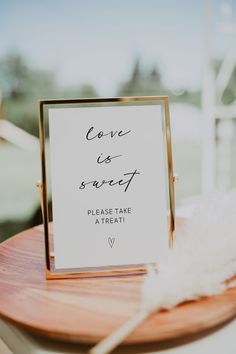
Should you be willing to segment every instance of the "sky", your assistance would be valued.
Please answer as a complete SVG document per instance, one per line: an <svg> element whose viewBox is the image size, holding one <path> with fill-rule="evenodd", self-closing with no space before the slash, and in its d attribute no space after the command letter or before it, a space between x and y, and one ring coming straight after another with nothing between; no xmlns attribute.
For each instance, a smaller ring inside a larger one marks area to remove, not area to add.
<svg viewBox="0 0 236 354"><path fill-rule="evenodd" d="M0 0L0 57L8 53L18 53L24 55L30 65L35 68L55 69L60 85L78 85L89 82L94 85L101 95L113 95L118 85L129 78L135 59L139 57L143 68L149 69L155 64L160 70L165 84L174 89L185 88L196 90L200 88L204 69L206 41L204 10L204 0L76 0ZM219 31L222 20L220 13L223 0L213 0L214 35L212 40L213 56L222 57L236 42L235 34L227 35ZM236 0L231 0L234 12L233 19L236 24Z"/></svg>

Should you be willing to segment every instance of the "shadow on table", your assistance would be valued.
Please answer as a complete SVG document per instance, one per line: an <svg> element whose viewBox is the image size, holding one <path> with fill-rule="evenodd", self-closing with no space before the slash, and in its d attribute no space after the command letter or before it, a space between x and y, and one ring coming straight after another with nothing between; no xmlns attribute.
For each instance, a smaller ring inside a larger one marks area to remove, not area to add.
<svg viewBox="0 0 236 354"><path fill-rule="evenodd" d="M163 341L156 343L152 343L131 345L123 345L119 346L116 350L112 351L111 354L139 354L158 353L159 351L163 351L180 347L185 345L190 344L195 341L202 339L214 333L232 321L232 319L222 324L211 329L197 334L188 335L184 337ZM46 345L47 349L54 349L57 344L60 349L59 353L75 353L86 354L92 346L86 345L69 343L54 341L55 340L46 339L38 334L34 336L39 340L39 344L43 340L44 346Z"/></svg>

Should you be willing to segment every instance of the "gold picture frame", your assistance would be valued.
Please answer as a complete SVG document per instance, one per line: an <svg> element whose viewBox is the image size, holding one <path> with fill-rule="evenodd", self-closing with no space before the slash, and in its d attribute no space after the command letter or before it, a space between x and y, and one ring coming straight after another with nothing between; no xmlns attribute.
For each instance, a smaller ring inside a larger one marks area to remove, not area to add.
<svg viewBox="0 0 236 354"><path fill-rule="evenodd" d="M59 271L55 269L54 261L53 240L53 233L50 232L49 221L48 188L46 161L46 134L45 130L46 126L46 110L51 107L60 106L64 108L65 106L82 105L88 106L123 105L158 104L162 105L164 120L164 132L165 146L168 180L168 195L170 213L169 220L169 247L173 248L175 225L175 190L174 186L176 179L173 173L173 167L170 122L169 103L168 96L141 96L137 97L126 97L79 99L62 99L39 100L39 126L40 142L41 164L41 171L42 179L36 184L40 192L41 206L44 229L45 253L46 279L57 279L81 277L88 277L109 276L141 273L146 271L146 264L134 266L118 266L68 270L68 269Z"/></svg>

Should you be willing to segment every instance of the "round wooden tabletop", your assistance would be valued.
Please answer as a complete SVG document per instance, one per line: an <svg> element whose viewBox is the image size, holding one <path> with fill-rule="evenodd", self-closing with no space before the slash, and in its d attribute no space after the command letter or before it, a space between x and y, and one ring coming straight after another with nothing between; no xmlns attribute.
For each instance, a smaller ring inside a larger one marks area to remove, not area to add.
<svg viewBox="0 0 236 354"><path fill-rule="evenodd" d="M143 275L122 277L72 279L56 280L45 280L43 229L39 226L21 233L0 244L0 315L4 318L31 331L50 337L73 342L90 343L95 343L109 334L133 315L138 309L140 288L143 281ZM234 317L236 313L236 289L234 288L220 295L194 302L185 303L170 311L161 311L151 316L126 339L125 343L144 343L176 338L201 332L216 326Z"/></svg>

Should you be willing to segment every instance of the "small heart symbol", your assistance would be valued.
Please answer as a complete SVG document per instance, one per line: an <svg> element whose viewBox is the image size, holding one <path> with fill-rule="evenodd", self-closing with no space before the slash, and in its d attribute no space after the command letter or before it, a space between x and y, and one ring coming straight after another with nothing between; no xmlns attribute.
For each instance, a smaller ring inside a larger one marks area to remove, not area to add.
<svg viewBox="0 0 236 354"><path fill-rule="evenodd" d="M108 242L111 248L113 247L115 241L115 237L111 238L110 236L108 239Z"/></svg>

